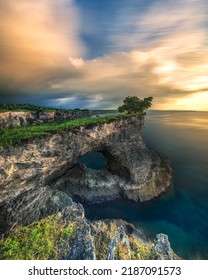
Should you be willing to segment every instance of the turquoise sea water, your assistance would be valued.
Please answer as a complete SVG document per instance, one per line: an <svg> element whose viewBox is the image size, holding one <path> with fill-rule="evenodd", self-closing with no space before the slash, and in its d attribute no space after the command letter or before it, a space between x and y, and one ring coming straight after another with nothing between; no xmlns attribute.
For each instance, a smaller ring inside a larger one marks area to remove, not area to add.
<svg viewBox="0 0 208 280"><path fill-rule="evenodd" d="M106 168L106 160L102 153L98 152L90 152L92 153L87 153L81 157L79 162L82 164L85 164L87 168L90 168L96 170L102 170Z"/></svg>
<svg viewBox="0 0 208 280"><path fill-rule="evenodd" d="M208 259L208 112L185 112L149 111L146 116L144 131L144 137L149 149L157 150L165 154L170 159L174 171L173 180L174 186L165 194L153 201L142 204L135 203L127 201L118 201L105 203L97 205L91 205L85 206L86 214L87 218L91 220L97 219L114 218L120 218L132 223L137 227L143 230L149 238L154 238L156 234L162 232L168 234L171 245L175 252L180 256L186 259Z"/></svg>

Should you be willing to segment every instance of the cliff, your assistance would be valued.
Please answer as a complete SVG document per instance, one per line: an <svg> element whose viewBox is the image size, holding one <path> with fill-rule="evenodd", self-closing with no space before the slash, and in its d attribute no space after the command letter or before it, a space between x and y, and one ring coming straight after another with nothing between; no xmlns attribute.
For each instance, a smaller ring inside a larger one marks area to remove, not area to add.
<svg viewBox="0 0 208 280"><path fill-rule="evenodd" d="M0 259L34 259L39 260L44 259L93 260L142 260L146 259L153 260L180 259L172 250L167 236L163 234L157 235L155 240L151 242L147 240L143 233L130 224L122 220L108 220L92 222L90 223L85 219L83 207L75 202L71 202L68 206L61 211L37 222L25 227L21 227L17 229L8 236L0 239Z"/></svg>
<svg viewBox="0 0 208 280"><path fill-rule="evenodd" d="M46 123L50 122L59 121L70 120L82 117L87 117L93 114L94 114L94 112L87 110L82 110L84 111L78 110L69 111L65 110L59 110L57 109L56 111L44 112L46 111L41 111L19 112L21 111L13 112L0 112L0 127L7 127L22 126L36 124Z"/></svg>
<svg viewBox="0 0 208 280"><path fill-rule="evenodd" d="M19 145L5 149L1 148L0 159L0 234L8 233L18 226L28 225L68 208L68 215L73 216L78 204L74 203L74 199L91 203L123 198L141 202L149 200L163 193L171 183L171 169L168 160L162 155L148 151L143 141L142 128L144 121L144 116L136 116L113 121L109 123L82 127L69 131L57 132L50 136L33 139ZM107 170L92 170L87 168L79 163L79 158L86 153L99 150L107 159ZM89 236L91 230L83 217L83 227ZM80 258L84 258L84 249L80 250ZM80 236L81 243L85 243ZM71 252L71 257L76 253Z"/></svg>

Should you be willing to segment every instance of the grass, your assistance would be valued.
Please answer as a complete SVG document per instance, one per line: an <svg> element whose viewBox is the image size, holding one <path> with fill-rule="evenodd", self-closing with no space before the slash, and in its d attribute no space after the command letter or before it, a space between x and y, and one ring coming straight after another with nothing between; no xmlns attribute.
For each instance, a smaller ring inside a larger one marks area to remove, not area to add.
<svg viewBox="0 0 208 280"><path fill-rule="evenodd" d="M133 235L128 236L130 248L129 249L126 243L122 244L120 240L117 242L114 254L117 260L154 260L159 258L156 252L154 247L154 243L150 242L146 242L138 238ZM96 260L102 260L106 259L106 258L112 238L114 238L115 234L118 229L118 225L113 221L107 223L99 221L99 226L99 230L92 230L92 234L94 238L94 242L96 255Z"/></svg>
<svg viewBox="0 0 208 280"><path fill-rule="evenodd" d="M108 224L105 223L100 221L99 230L95 233L93 233L96 256L96 259L99 260L105 260L109 249L110 242L114 236L117 228L116 224L113 222L111 222Z"/></svg>
<svg viewBox="0 0 208 280"><path fill-rule="evenodd" d="M134 260L153 260L158 259L157 253L156 252L154 248L154 244L152 243L146 243L137 239L134 239L130 241L134 244L134 249L132 250L131 248L131 259Z"/></svg>
<svg viewBox="0 0 208 280"><path fill-rule="evenodd" d="M108 123L112 121L122 119L131 116L136 116L132 114L133 115L125 115L109 116L93 118L81 118L73 120L60 122L54 122L35 125L18 127L0 128L0 146L6 148L12 145L18 144L26 140L32 139L38 137L44 136L48 136L55 132L58 132L67 130L71 130L77 128L81 126L92 127L99 124Z"/></svg>
<svg viewBox="0 0 208 280"><path fill-rule="evenodd" d="M70 224L66 226L63 223L57 215L52 215L38 222L32 224L28 226L18 229L13 233L7 237L0 240L0 259L5 260L39 260L54 259L58 259L59 253L58 249L58 245L64 240L70 241L74 235L76 228L74 224Z"/></svg>
<svg viewBox="0 0 208 280"><path fill-rule="evenodd" d="M117 244L115 253L117 261L118 260L130 260L131 258L131 256L129 256L129 252L128 248L126 244L122 245L121 242L117 242L119 243Z"/></svg>

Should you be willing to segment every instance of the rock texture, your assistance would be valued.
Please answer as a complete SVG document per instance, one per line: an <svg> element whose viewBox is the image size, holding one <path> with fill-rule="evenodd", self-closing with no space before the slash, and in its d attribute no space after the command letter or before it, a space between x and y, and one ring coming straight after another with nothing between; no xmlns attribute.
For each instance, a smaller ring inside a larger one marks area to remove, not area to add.
<svg viewBox="0 0 208 280"><path fill-rule="evenodd" d="M94 244L94 239L91 233L91 231L90 224L86 221L83 208L82 205L73 202L72 204L60 212L60 217L64 220L65 224L67 220L68 223L74 222L76 226L76 233L74 238L72 242L71 241L69 245L66 241L64 245L64 250L60 250L60 252L59 259L78 260L92 260L96 259L95 249ZM61 252L66 251L66 247L68 251L68 253L66 256Z"/></svg>
<svg viewBox="0 0 208 280"><path fill-rule="evenodd" d="M157 240L155 245L155 249L158 254L159 255L161 260L172 260L177 258L170 245L168 238L168 236L164 234L157 234L156 236Z"/></svg>
<svg viewBox="0 0 208 280"><path fill-rule="evenodd" d="M42 228L38 222L23 228L19 227L10 236L5 236L3 240L0 239L0 259L17 259L17 255L19 259L42 259L43 254L45 259L74 260L121 260L166 259L178 259L177 255L175 255L170 247L167 236L159 234L156 241L149 242L142 233L132 225L122 220L109 220L90 222L86 220L82 205L71 201L68 205L56 214L46 218L48 221L42 219ZM51 243L50 237L47 241L51 244L53 244L53 248L49 249L46 244L47 249L44 252L44 247L40 246L40 251L38 251L36 242L34 246L34 230L41 242L40 236L44 230L43 225L47 223L46 228L49 221L51 228L56 228L52 238L56 240ZM22 246L19 246L17 252L14 248L12 241L17 239L17 236L24 236ZM27 254L28 244L31 244L27 258L24 256ZM67 235L67 228L74 228ZM12 248L8 255L8 244L11 244L9 248ZM27 239L27 248L24 244ZM31 235L31 227L33 230L33 235ZM7 252L4 253L5 247ZM58 227L54 226L58 223ZM7 244L6 248L3 244Z"/></svg>
<svg viewBox="0 0 208 280"><path fill-rule="evenodd" d="M149 200L159 195L166 190L170 184L171 178L171 169L168 160L158 153L153 153L148 151L143 141L142 132L142 128L144 121L144 116L138 116L114 121L109 123L85 127L59 133L55 133L51 136L34 139L20 145L6 149L0 148L0 234L4 233L18 225L25 225L42 218L49 214L53 214L69 204L70 200L74 198L91 203L120 198L125 198L141 202ZM90 170L78 163L79 157L86 153L93 151L101 151L107 160L107 169L103 171Z"/></svg>
<svg viewBox="0 0 208 280"><path fill-rule="evenodd" d="M159 260L170 259L174 260L180 258L175 254L174 254L171 248L166 235L162 234L157 235L157 240L153 241L149 241L142 232L137 229L132 225L122 220L105 220L103 221L98 221L91 223L91 233L93 237L94 247L96 259L113 260L142 260L146 259ZM166 242L163 242L165 238Z"/></svg>
<svg viewBox="0 0 208 280"><path fill-rule="evenodd" d="M21 126L34 124L38 124L47 122L58 121L69 120L81 117L87 117L95 113L92 112L87 110L81 111L77 110L73 111L57 110L56 111L50 112L39 111L23 112L4 112L0 113L0 127L6 127Z"/></svg>
<svg viewBox="0 0 208 280"><path fill-rule="evenodd" d="M120 198L129 199L140 202L149 200L159 195L167 189L171 180L171 170L168 160L158 153L148 151L143 141L142 128L144 121L144 116L137 116L113 121L109 123L85 127L59 133L55 133L51 136L33 139L19 145L6 149L0 148L0 235L7 236L15 229L42 219L50 215L57 214L64 225L72 224L76 226L76 233L70 241L64 238L58 246L58 259L109 259L178 259L170 247L167 236L159 234L155 242L149 242L141 232L132 225L120 220L112 220L89 222L85 217L83 206L75 201L94 203ZM84 165L79 163L79 158L86 153L99 150L107 159L107 170L95 170L89 169Z"/></svg>

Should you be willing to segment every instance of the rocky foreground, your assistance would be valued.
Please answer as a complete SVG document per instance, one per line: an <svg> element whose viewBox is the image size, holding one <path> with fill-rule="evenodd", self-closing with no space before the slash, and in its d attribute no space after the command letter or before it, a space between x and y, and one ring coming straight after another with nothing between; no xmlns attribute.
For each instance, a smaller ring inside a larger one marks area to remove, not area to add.
<svg viewBox="0 0 208 280"><path fill-rule="evenodd" d="M0 148L0 233L4 238L4 242L0 244L7 244L6 237L20 235L22 227L27 226L29 232L31 225L38 228L38 221L46 219L50 216L57 217L62 229L62 234L57 230L54 234L54 242L51 246L57 253L51 256L51 251L46 255L40 255L40 247L33 258L79 259L172 259L176 258L170 247L167 236L158 234L154 243L148 242L145 237L132 226L123 221L98 221L91 223L85 219L83 207L75 201L94 203L110 200L121 199L128 199L139 202L150 200L164 192L171 183L171 168L168 160L162 155L148 151L143 141L142 128L144 121L144 116L137 116L113 121L109 123L85 127L67 131L55 133L51 136L33 139L23 144L5 149ZM79 159L84 153L100 150L107 159L107 169L101 171L89 169L79 163ZM66 227L73 223L73 232ZM9 250L9 246L2 247L4 251ZM4 258L8 258L8 254L0 256ZM14 254L12 258L21 258Z"/></svg>

